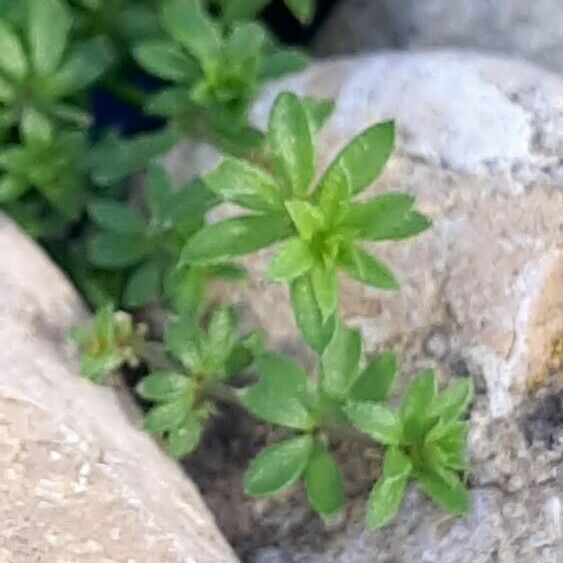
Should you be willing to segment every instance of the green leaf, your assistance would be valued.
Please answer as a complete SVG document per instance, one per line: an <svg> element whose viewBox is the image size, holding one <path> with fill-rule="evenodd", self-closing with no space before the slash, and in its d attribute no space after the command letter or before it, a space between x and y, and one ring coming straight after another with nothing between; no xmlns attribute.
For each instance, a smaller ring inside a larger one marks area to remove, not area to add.
<svg viewBox="0 0 563 563"><path fill-rule="evenodd" d="M28 70L28 63L19 38L12 28L5 22L0 20L0 70L4 72L10 77L20 80L24 78Z"/></svg>
<svg viewBox="0 0 563 563"><path fill-rule="evenodd" d="M152 39L139 44L133 51L134 57L142 68L152 74L162 79L183 82L188 82L198 77L199 71L194 61L186 55L180 47L169 41L157 39Z"/></svg>
<svg viewBox="0 0 563 563"><path fill-rule="evenodd" d="M286 5L293 14L299 21L301 24L306 25L312 23L315 13L315 0L284 0Z"/></svg>
<svg viewBox="0 0 563 563"><path fill-rule="evenodd" d="M170 117L179 115L183 115L186 111L190 109L190 88L183 85L181 86L174 86L162 89L150 97L145 109L148 114L157 116Z"/></svg>
<svg viewBox="0 0 563 563"><path fill-rule="evenodd" d="M264 29L255 21L236 24L226 42L225 48L230 58L238 64L249 64L253 61L257 62L263 48L265 40L265 36Z"/></svg>
<svg viewBox="0 0 563 563"><path fill-rule="evenodd" d="M167 226L173 225L176 233L180 236L182 240L186 240L203 226L205 215L217 202L216 197L199 178L197 178L173 194L162 221Z"/></svg>
<svg viewBox="0 0 563 563"><path fill-rule="evenodd" d="M284 282L291 281L305 274L312 266L314 261L314 257L308 245L296 236L287 240L283 245L279 252L271 262L266 275L269 282Z"/></svg>
<svg viewBox="0 0 563 563"><path fill-rule="evenodd" d="M74 47L66 60L52 78L54 87L59 96L69 95L85 89L101 77L113 63L114 57L112 47L104 37L97 37L90 40L82 42Z"/></svg>
<svg viewBox="0 0 563 563"><path fill-rule="evenodd" d="M319 132L332 114L334 110L334 102L330 100L317 99L312 97L302 97L302 103L309 120L309 123L313 132L315 133Z"/></svg>
<svg viewBox="0 0 563 563"><path fill-rule="evenodd" d="M304 276L293 281L290 288L292 306L297 324L306 341L313 350L321 354L331 338L334 330L334 317L324 322L313 292L311 280L309 276Z"/></svg>
<svg viewBox="0 0 563 563"><path fill-rule="evenodd" d="M67 5L59 0L29 0L28 40L31 50L31 56L34 67L41 75L45 76L50 74L59 66L66 48L72 21Z"/></svg>
<svg viewBox="0 0 563 563"><path fill-rule="evenodd" d="M358 373L362 347L361 337L358 331L347 328L339 323L330 342L323 353L321 361L322 370L321 379L321 385L325 393L329 396L336 399L343 399L347 397L351 387Z"/></svg>
<svg viewBox="0 0 563 563"><path fill-rule="evenodd" d="M270 0L223 0L222 5L222 18L227 22L232 22L238 20L252 18L256 16L266 7Z"/></svg>
<svg viewBox="0 0 563 563"><path fill-rule="evenodd" d="M146 187L148 207L152 218L161 223L167 219L167 213L172 203L173 196L172 195L173 189L168 175L162 166L154 163L148 166Z"/></svg>
<svg viewBox="0 0 563 563"><path fill-rule="evenodd" d="M0 203L3 203L11 201L17 198L26 192L30 187L28 183L21 179L14 176L5 175L4 177L0 179Z"/></svg>
<svg viewBox="0 0 563 563"><path fill-rule="evenodd" d="M244 406L257 417L270 423L298 430L305 430L310 428L314 422L307 406L308 397L310 392L309 383L307 376L300 367L288 359L274 354L267 354L257 359L257 366L260 377L260 382L244 391L242 398Z"/></svg>
<svg viewBox="0 0 563 563"><path fill-rule="evenodd" d="M388 267L378 260L374 258L357 246L348 245L342 248L338 260L339 266L351 277L367 285L380 289L389 290L393 290L398 288L398 283L393 274Z"/></svg>
<svg viewBox="0 0 563 563"><path fill-rule="evenodd" d="M142 379L136 388L137 393L143 398L148 400L160 402L168 402L182 395L188 404L192 404L193 388L193 383L191 379L182 374L171 371L162 371L153 373Z"/></svg>
<svg viewBox="0 0 563 563"><path fill-rule="evenodd" d="M206 359L206 363L219 371L224 372L225 364L232 352L236 341L236 318L234 310L230 307L219 307L213 313L209 325L204 345L204 351Z"/></svg>
<svg viewBox="0 0 563 563"><path fill-rule="evenodd" d="M283 209L281 192L274 179L268 174L259 168L243 160L232 158L225 158L218 168L204 177L205 184L215 193L223 199L253 210L269 212Z"/></svg>
<svg viewBox="0 0 563 563"><path fill-rule="evenodd" d="M433 370L429 369L417 376L411 384L404 396L400 411L400 415L403 422L406 439L413 442L417 442L421 440L432 425L431 408L437 393L437 383L435 374Z"/></svg>
<svg viewBox="0 0 563 563"><path fill-rule="evenodd" d="M205 227L193 236L187 243L182 252L180 264L189 264L204 265L215 264L248 254L269 246L278 241L287 237L291 234L291 226L285 216L275 214L259 216L248 216L231 219Z"/></svg>
<svg viewBox="0 0 563 563"><path fill-rule="evenodd" d="M279 95L271 111L268 132L268 140L270 149L272 165L277 176L283 181L285 186L292 194L297 196L306 194L315 172L315 152L312 134L307 114L300 100L296 95L286 92Z"/></svg>
<svg viewBox="0 0 563 563"><path fill-rule="evenodd" d="M0 101L7 105L12 102L14 98L16 93L12 85L6 80L0 76ZM2 129L4 128L2 125Z"/></svg>
<svg viewBox="0 0 563 563"><path fill-rule="evenodd" d="M354 383L350 392L349 396L351 400L382 402L387 399L392 389L396 376L398 363L396 354L387 350L372 360L358 377Z"/></svg>
<svg viewBox="0 0 563 563"><path fill-rule="evenodd" d="M412 209L415 200L411 195L404 193L388 193L377 197L365 203L352 204L341 224L342 228L352 230L358 238L374 241L389 240L400 240L417 235L430 227L431 223L427 218Z"/></svg>
<svg viewBox="0 0 563 563"><path fill-rule="evenodd" d="M287 48L277 48L274 52L266 54L262 57L260 76L262 80L267 81L277 78L287 74L291 74L300 72L306 69L310 62L310 58L301 49Z"/></svg>
<svg viewBox="0 0 563 563"><path fill-rule="evenodd" d="M149 433L160 434L180 427L186 419L190 409L190 403L183 397L179 397L170 402L163 403L152 408L145 417L144 426Z"/></svg>
<svg viewBox="0 0 563 563"><path fill-rule="evenodd" d="M168 434L167 441L168 450L175 459L181 459L194 451L200 444L203 434L204 426L201 417L196 413L190 411L182 425L174 429Z"/></svg>
<svg viewBox="0 0 563 563"><path fill-rule="evenodd" d="M447 511L459 515L467 515L471 509L471 496L467 490L455 475L455 473L451 472L451 478L455 482L455 486L451 486L448 482L435 473L425 470L417 470L415 475L418 483L426 494L435 502Z"/></svg>
<svg viewBox="0 0 563 563"><path fill-rule="evenodd" d="M323 321L326 322L330 317L334 315L338 306L339 290L339 286L336 273L333 268L328 268L322 265L318 264L310 272L312 286L316 301L319 307Z"/></svg>
<svg viewBox="0 0 563 563"><path fill-rule="evenodd" d="M145 306L152 302L157 302L161 294L162 278L162 267L157 261L148 261L135 269L128 280L123 298L125 306L130 309L137 309Z"/></svg>
<svg viewBox="0 0 563 563"><path fill-rule="evenodd" d="M201 341L201 333L197 324L197 319L186 316L181 316L170 321L166 329L165 336L165 343L167 348L182 364L188 370L194 372L200 371L202 364Z"/></svg>
<svg viewBox="0 0 563 563"><path fill-rule="evenodd" d="M114 200L105 199L107 200L99 200L89 205L89 215L96 225L105 230L111 233L134 236L143 234L147 227L142 217L135 212L127 204L118 202Z"/></svg>
<svg viewBox="0 0 563 563"><path fill-rule="evenodd" d="M305 484L308 497L311 504L316 511L324 518L329 518L339 513L342 509L344 502L344 495L342 475L340 468L323 443L317 440L314 445L313 451L307 468L305 474Z"/></svg>
<svg viewBox="0 0 563 563"><path fill-rule="evenodd" d="M299 479L307 467L313 446L313 438L309 435L304 435L280 442L263 450L251 463L245 475L245 491L252 496L262 496L271 495L289 488Z"/></svg>
<svg viewBox="0 0 563 563"><path fill-rule="evenodd" d="M177 312L190 317L199 318L203 311L205 305L206 273L203 268L193 267L177 269L170 278L165 281L165 291L167 298L171 300L173 308Z"/></svg>
<svg viewBox="0 0 563 563"><path fill-rule="evenodd" d="M464 414L473 399L474 393L473 381L469 378L464 378L452 384L437 396L432 407L433 413L439 416L445 421L450 421L458 418Z"/></svg>
<svg viewBox="0 0 563 563"><path fill-rule="evenodd" d="M163 6L161 14L162 24L167 33L186 48L196 58L201 61L207 61L218 56L221 46L219 33L211 18L207 16L199 0L167 0Z"/></svg>
<svg viewBox="0 0 563 563"><path fill-rule="evenodd" d="M132 237L103 232L96 235L88 241L88 255L89 259L93 264L102 268L113 269L122 269L139 263L149 252L146 241L138 237Z"/></svg>
<svg viewBox="0 0 563 563"><path fill-rule="evenodd" d="M333 184L339 184L344 181L349 187L351 194L358 194L372 185L381 174L387 161L393 150L394 146L395 129L393 122L384 122L371 127L359 135L348 144L333 162L323 177L319 185L319 190L322 191L328 188Z"/></svg>
<svg viewBox="0 0 563 563"><path fill-rule="evenodd" d="M368 402L350 402L344 407L344 411L351 423L359 430L367 434L380 443L390 445L397 445L401 443L403 434L403 430L400 418L396 413L385 407L379 404Z"/></svg>
<svg viewBox="0 0 563 563"><path fill-rule="evenodd" d="M324 216L321 210L307 202L300 200L293 200L285 202L285 206L297 231L302 238L307 241L311 241L314 235L326 227Z"/></svg>
<svg viewBox="0 0 563 563"><path fill-rule="evenodd" d="M36 144L48 144L52 142L53 138L53 127L50 121L41 113L32 107L26 107L23 112L21 124L22 135L27 143Z"/></svg>
<svg viewBox="0 0 563 563"><path fill-rule="evenodd" d="M169 151L177 141L176 135L166 128L165 130L143 134L130 139L124 139L117 136L109 136L97 145L90 154L91 160L92 173L95 183L102 186L110 186L130 175L134 172L144 167L153 159Z"/></svg>
<svg viewBox="0 0 563 563"><path fill-rule="evenodd" d="M412 465L410 461L401 451L392 447L387 449L384 460L383 473L371 493L368 503L367 525L369 529L376 529L384 526L390 522L397 514L405 494L406 486L412 470Z"/></svg>

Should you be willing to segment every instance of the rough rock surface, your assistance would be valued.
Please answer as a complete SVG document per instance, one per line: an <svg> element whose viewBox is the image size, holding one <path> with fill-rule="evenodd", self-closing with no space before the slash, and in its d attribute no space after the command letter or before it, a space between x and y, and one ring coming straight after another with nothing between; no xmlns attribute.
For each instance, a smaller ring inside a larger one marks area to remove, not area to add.
<svg viewBox="0 0 563 563"><path fill-rule="evenodd" d="M77 377L75 357L68 348L67 329L87 319L86 314L75 292L44 255L9 221L0 214L0 439L0 561L10 563L57 562L126 563L187 562L200 563L235 562L236 558L221 536L195 488L142 430L136 411L125 394L121 396L110 389L95 387Z"/></svg>
<svg viewBox="0 0 563 563"><path fill-rule="evenodd" d="M316 43L317 52L323 56L371 50L378 48L406 48L446 46L475 48L501 52L531 60L563 73L563 3L559 0L538 0L534 2L522 0L346 0L339 3L317 38Z"/></svg>
<svg viewBox="0 0 563 563"><path fill-rule="evenodd" d="M345 318L361 329L369 352L389 347L398 351L403 360L403 384L415 370L434 364L440 369L443 381L470 373L479 391L472 412L470 447L474 511L467 520L450 518L412 489L396 523L372 535L363 531L363 502L368 488L353 489L345 520L323 531L303 509L276 504L255 506L256 522L268 522L270 546L255 554L255 561L371 563L377 562L505 563L529 561L551 563L563 560L563 405L560 345L563 332L563 81L530 65L459 52L438 53L388 54L317 64L301 75L287 79L266 92L253 111L256 123L263 126L275 94L282 89L335 99L337 109L320 137L320 160L325 166L347 140L373 122L395 118L399 129L398 149L372 193L401 188L416 195L420 208L434 220L433 229L414 240L400 244L372 246L399 276L403 286L398 293L384 294L343 279ZM251 284L227 288L249 320L264 327L275 349L302 353L284 287L264 284L263 274L273 252L267 251L245 262L251 274ZM212 166L218 158L209 147L189 145L177 150L168 159L169 168L179 179Z"/></svg>

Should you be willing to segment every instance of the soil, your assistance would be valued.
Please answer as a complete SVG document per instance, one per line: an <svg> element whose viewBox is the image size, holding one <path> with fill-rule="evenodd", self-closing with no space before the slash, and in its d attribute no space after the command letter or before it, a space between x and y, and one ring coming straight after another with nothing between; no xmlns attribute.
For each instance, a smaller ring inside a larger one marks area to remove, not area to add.
<svg viewBox="0 0 563 563"><path fill-rule="evenodd" d="M301 483L279 497L267 499L252 499L245 494L243 488L243 475L249 462L265 446L273 443L286 435L284 431L274 430L251 419L244 412L233 406L222 406L220 413L208 431L201 448L183 464L191 478L199 487L219 526L244 563L292 563L296 561L287 553L303 551L322 553L330 539L343 531L347 515L343 514L337 521L325 523L311 510ZM345 480L347 504L345 512L362 510L359 506L364 503L377 476L380 463L380 452L360 440L343 441L333 444L336 456L341 463Z"/></svg>

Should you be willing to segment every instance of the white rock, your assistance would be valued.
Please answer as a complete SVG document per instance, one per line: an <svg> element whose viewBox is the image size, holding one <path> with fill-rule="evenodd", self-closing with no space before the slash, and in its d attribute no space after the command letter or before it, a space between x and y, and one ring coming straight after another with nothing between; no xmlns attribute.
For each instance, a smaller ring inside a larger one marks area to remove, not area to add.
<svg viewBox="0 0 563 563"><path fill-rule="evenodd" d="M563 3L559 0L538 0L534 2L518 0L347 0L339 3L320 32L316 40L317 52L322 55L330 55L373 50L379 48L461 47L500 52L530 60L563 73Z"/></svg>
<svg viewBox="0 0 563 563"><path fill-rule="evenodd" d="M221 536L194 486L142 429L138 414L127 396L106 388L96 387L78 378L76 358L68 346L68 328L88 320L84 308L73 289L43 253L6 218L0 216L0 398L0 560L12 563L79 561L229 563L237 560ZM15 455L3 456L6 446Z"/></svg>

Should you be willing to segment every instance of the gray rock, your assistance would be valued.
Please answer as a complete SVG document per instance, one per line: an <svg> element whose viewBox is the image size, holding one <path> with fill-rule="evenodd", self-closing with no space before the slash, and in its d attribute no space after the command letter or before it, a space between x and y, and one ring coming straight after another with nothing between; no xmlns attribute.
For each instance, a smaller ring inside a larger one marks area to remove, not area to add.
<svg viewBox="0 0 563 563"><path fill-rule="evenodd" d="M365 494L359 486L347 507L347 517L337 529L319 530L319 524L301 517L290 534L284 525L296 516L295 502L284 509L278 501L269 513L261 504L260 515L276 532L271 534L272 545L282 548L297 562L388 563L434 562L443 563L523 562L554 563L562 560L563 426L557 409L562 378L558 356L563 326L563 82L554 76L523 63L459 52L388 54L317 64L303 74L287 79L268 90L256 105L252 118L263 127L273 99L282 88L335 100L337 109L318 140L321 166L325 166L352 136L377 120L397 119L398 149L372 193L403 189L416 195L420 208L434 220L434 228L411 242L372 247L398 274L403 286L396 294L383 294L342 279L345 318L361 330L369 352L393 347L403 359L403 386L415 370L435 364L439 369L443 383L457 376L471 374L479 391L471 416L470 453L474 470L471 480L474 502L473 514L467 520L450 518L412 489L397 521L379 533L363 532ZM220 289L238 304L249 322L263 326L276 350L302 350L284 286L266 285L262 277L273 252L264 252L245 261L251 276L250 284ZM168 159L169 169L185 180L191 173L213 167L218 157L207 147L188 145L175 151ZM367 469L359 470L358 483Z"/></svg>
<svg viewBox="0 0 563 563"><path fill-rule="evenodd" d="M472 48L501 52L531 60L563 73L563 3L559 0L539 0L532 2L519 0L345 0L338 5L316 40L316 50L321 56L364 51L376 48L406 48L446 46Z"/></svg>
<svg viewBox="0 0 563 563"><path fill-rule="evenodd" d="M132 563L181 562L201 563L236 562L236 558L220 534L194 486L142 429L139 416L128 397L111 389L97 387L78 378L76 356L68 344L68 328L87 320L85 309L73 289L43 253L7 219L0 214L0 383L0 561L8 563L61 562Z"/></svg>

